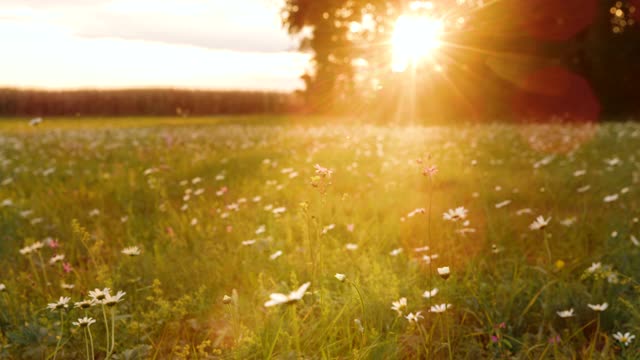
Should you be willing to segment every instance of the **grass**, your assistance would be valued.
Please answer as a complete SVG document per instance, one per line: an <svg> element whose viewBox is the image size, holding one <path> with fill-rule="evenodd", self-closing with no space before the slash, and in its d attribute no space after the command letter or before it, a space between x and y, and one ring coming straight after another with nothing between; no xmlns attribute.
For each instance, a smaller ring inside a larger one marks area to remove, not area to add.
<svg viewBox="0 0 640 360"><path fill-rule="evenodd" d="M17 118L0 121L0 184L0 218L0 283L7 287L0 295L0 358L77 359L91 357L86 329L71 324L86 315L98 321L90 327L96 358L218 358L225 359L350 358L371 359L418 358L453 359L502 358L538 359L557 358L640 358L636 341L626 346L612 336L616 332L640 334L640 250L631 239L640 238L640 125L615 123L593 126L541 125L389 126L342 123L331 118L245 118L149 119L47 119L36 128ZM122 301L104 311L100 305L81 310L71 304L87 298L90 290L106 287L127 292ZM306 282L312 283L301 300L265 308L272 293L288 294ZM465 220L444 221L443 213L461 206L469 210ZM69 309L56 312L46 309L63 295L71 298ZM528 228L538 215L552 219L542 231ZM18 250L41 240L45 247L23 256ZM139 246L140 256L126 256L120 252L127 246ZM408 300L400 315L390 307L403 296ZM432 178L421 173L426 165L436 165L439 171ZM443 314L428 311L435 304L452 304ZM438 276L437 269L448 266L452 272L448 280ZM587 306L607 302L609 308L598 313ZM422 298L423 292L437 287L440 291L431 299ZM423 318L411 323L404 316L420 311ZM573 317L561 318L556 312L574 309ZM49 264L55 254L65 254L61 261ZM334 172L316 172L315 163ZM347 275L343 282L334 277L336 272Z"/></svg>

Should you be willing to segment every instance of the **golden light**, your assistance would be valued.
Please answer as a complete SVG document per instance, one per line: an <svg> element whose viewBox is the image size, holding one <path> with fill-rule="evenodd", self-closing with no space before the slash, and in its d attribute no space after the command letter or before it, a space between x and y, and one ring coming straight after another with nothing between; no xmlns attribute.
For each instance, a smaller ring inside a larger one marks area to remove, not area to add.
<svg viewBox="0 0 640 360"><path fill-rule="evenodd" d="M397 19L391 41L392 51L392 71L397 72L403 72L411 65L415 66L421 61L432 56L434 52L441 46L441 38L444 28L443 22L425 15L402 15Z"/></svg>

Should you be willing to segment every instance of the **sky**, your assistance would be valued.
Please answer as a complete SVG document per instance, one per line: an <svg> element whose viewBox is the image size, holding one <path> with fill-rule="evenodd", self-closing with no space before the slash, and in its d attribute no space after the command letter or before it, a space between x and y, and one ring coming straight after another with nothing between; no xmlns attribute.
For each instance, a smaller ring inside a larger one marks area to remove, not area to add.
<svg viewBox="0 0 640 360"><path fill-rule="evenodd" d="M296 40L290 37L282 27L279 17L279 0L0 0L0 87L41 88L51 89L161 87L180 88L289 91L303 87L299 77L308 67L309 54L298 53Z"/></svg>

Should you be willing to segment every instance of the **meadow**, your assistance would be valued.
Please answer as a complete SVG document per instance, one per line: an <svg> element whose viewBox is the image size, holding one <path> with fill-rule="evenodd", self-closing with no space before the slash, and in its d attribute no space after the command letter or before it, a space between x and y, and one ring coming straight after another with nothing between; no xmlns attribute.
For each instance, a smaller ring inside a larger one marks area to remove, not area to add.
<svg viewBox="0 0 640 360"><path fill-rule="evenodd" d="M0 358L41 359L470 359L493 358L540 359L640 359L640 271L640 125L635 123L506 125L502 124L465 124L445 126L370 125L323 118L250 118L47 119L31 127L27 118L0 120Z"/></svg>

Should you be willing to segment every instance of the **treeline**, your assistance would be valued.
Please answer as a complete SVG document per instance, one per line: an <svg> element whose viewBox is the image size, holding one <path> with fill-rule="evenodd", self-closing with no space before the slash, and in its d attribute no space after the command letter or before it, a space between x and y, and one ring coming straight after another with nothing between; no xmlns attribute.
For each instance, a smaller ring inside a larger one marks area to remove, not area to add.
<svg viewBox="0 0 640 360"><path fill-rule="evenodd" d="M103 90L70 90L60 91L0 89L0 116L176 116L232 114L270 113L274 114L300 111L303 107L296 95L292 93L249 91L219 91L160 89Z"/></svg>

